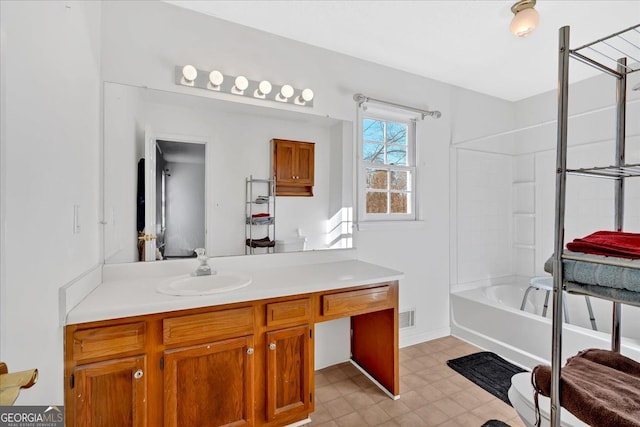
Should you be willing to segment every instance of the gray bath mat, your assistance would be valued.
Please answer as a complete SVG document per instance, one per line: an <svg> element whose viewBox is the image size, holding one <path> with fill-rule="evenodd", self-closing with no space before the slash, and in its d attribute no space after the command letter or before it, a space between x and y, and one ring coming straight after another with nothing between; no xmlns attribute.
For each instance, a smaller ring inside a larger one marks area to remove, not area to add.
<svg viewBox="0 0 640 427"><path fill-rule="evenodd" d="M518 373L525 372L525 370L509 362L492 352L480 352L447 361L447 365L468 379L511 406L507 393L511 385L511 377Z"/></svg>

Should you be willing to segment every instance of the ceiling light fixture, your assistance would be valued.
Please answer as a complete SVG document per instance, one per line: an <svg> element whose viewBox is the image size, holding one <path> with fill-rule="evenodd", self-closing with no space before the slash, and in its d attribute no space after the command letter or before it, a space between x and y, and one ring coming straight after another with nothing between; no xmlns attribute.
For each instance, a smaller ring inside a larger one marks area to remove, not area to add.
<svg viewBox="0 0 640 427"><path fill-rule="evenodd" d="M539 20L539 13L535 10L536 0L520 0L511 7L511 11L515 14L510 25L510 31L518 37L526 37L537 27Z"/></svg>

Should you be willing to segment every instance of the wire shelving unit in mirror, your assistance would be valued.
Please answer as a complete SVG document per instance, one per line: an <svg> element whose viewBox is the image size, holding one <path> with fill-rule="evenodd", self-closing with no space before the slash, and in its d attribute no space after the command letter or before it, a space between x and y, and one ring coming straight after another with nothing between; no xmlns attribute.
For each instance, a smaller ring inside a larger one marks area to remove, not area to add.
<svg viewBox="0 0 640 427"><path fill-rule="evenodd" d="M245 254L264 253L274 252L275 246L275 210L276 206L275 189L275 177L268 179L260 179L254 178L251 174L246 180L245 237Z"/></svg>

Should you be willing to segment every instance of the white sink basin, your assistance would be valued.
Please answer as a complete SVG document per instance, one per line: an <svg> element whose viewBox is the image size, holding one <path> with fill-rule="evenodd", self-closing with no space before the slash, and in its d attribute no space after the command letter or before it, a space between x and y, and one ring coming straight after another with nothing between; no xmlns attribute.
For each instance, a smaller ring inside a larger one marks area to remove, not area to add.
<svg viewBox="0 0 640 427"><path fill-rule="evenodd" d="M252 281L251 277L230 273L219 272L218 274L206 276L197 276L185 275L163 282L157 288L157 292L165 294L179 296L208 295L210 294L226 292L239 289L248 286Z"/></svg>

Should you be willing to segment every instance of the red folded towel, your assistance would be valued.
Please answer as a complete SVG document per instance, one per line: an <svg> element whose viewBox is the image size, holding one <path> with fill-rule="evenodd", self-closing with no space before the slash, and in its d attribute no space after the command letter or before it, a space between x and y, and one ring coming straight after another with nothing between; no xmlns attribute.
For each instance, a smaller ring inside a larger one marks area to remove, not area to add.
<svg viewBox="0 0 640 427"><path fill-rule="evenodd" d="M636 233L605 231L598 231L583 238L576 239L566 245L568 250L599 255L611 256L635 259L640 257L640 234Z"/></svg>

